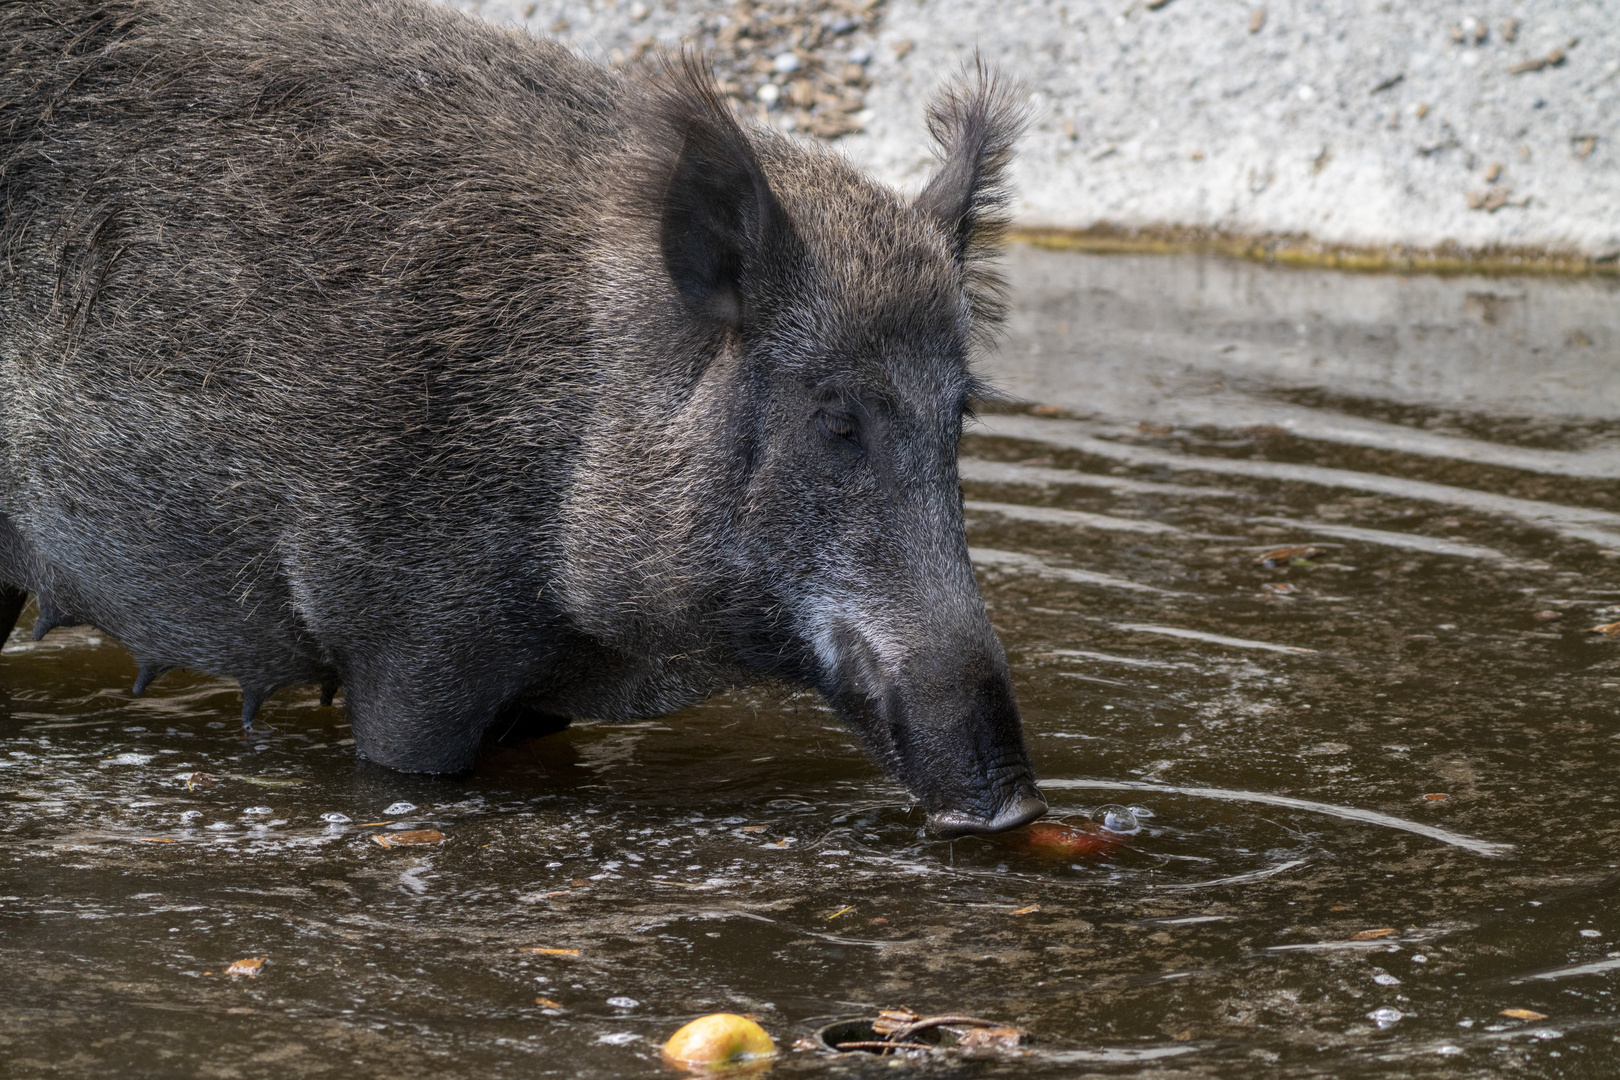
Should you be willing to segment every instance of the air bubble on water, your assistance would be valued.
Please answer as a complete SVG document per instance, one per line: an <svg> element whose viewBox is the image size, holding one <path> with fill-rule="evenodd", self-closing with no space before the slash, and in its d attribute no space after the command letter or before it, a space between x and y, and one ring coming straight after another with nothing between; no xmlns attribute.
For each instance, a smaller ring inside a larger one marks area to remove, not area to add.
<svg viewBox="0 0 1620 1080"><path fill-rule="evenodd" d="M1400 985L1402 980L1391 974L1381 972L1373 976L1373 981L1379 985L1388 986Z"/></svg>
<svg viewBox="0 0 1620 1080"><path fill-rule="evenodd" d="M1140 831L1141 827L1136 814L1128 807L1118 804L1106 804L1095 809L1090 816L1090 820L1106 831L1119 835L1132 835Z"/></svg>
<svg viewBox="0 0 1620 1080"><path fill-rule="evenodd" d="M1389 1027L1400 1021L1404 1014L1398 1009L1386 1006L1374 1010L1366 1015L1371 1020L1381 1029Z"/></svg>
<svg viewBox="0 0 1620 1080"><path fill-rule="evenodd" d="M348 816L339 812L329 812L321 814L321 820L331 824L340 824L349 823L352 819Z"/></svg>
<svg viewBox="0 0 1620 1080"><path fill-rule="evenodd" d="M189 810L184 812L180 815L179 819L182 824L189 824L203 817L203 812L199 810Z"/></svg>
<svg viewBox="0 0 1620 1080"><path fill-rule="evenodd" d="M415 805L403 801L399 801L392 804L382 811L383 816L396 816L410 813L417 809Z"/></svg>
<svg viewBox="0 0 1620 1080"><path fill-rule="evenodd" d="M1133 805L1127 808L1140 820L1146 820L1155 817L1155 812L1148 808L1135 805Z"/></svg>
<svg viewBox="0 0 1620 1080"><path fill-rule="evenodd" d="M233 828L231 824L224 822L217 822L205 827L213 831L222 831L229 830Z"/></svg>
<svg viewBox="0 0 1620 1080"><path fill-rule="evenodd" d="M274 813L274 808L266 806L255 806L247 808L243 811L244 815L268 815Z"/></svg>
<svg viewBox="0 0 1620 1080"><path fill-rule="evenodd" d="M1581 937L1590 938L1596 938L1601 936L1601 931L1594 929L1583 929L1579 931Z"/></svg>
<svg viewBox="0 0 1620 1080"><path fill-rule="evenodd" d="M637 1034L630 1032L605 1033L598 1036L598 1042L618 1046L634 1042L637 1038Z"/></svg>
<svg viewBox="0 0 1620 1080"><path fill-rule="evenodd" d="M641 1003L636 999L626 996L615 996L609 998L606 1003L610 1006L622 1009L632 1009L638 1007Z"/></svg>
<svg viewBox="0 0 1620 1080"><path fill-rule="evenodd" d="M1464 1053L1463 1048L1454 1044L1444 1044L1436 1048L1436 1053L1446 1056L1452 1056Z"/></svg>

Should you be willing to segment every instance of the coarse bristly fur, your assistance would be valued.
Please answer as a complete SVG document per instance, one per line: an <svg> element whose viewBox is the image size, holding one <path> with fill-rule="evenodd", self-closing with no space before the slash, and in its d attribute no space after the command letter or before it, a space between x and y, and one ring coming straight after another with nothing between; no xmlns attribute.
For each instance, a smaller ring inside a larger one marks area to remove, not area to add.
<svg viewBox="0 0 1620 1080"><path fill-rule="evenodd" d="M762 678L815 686L946 832L1004 829L1041 813L1005 659L976 588L965 540L955 452L973 383L969 358L1001 313L992 258L1007 199L1003 174L1020 121L1009 91L981 66L946 91L929 115L942 164L915 201L868 180L833 153L738 123L692 57L620 77L559 47L414 0L0 0L0 629L11 629L28 594L42 611L35 631L88 622L118 637L142 664L136 692L174 666L240 679L246 720L280 686L341 684L359 753L402 770L466 770L486 729L518 719L653 716Z"/></svg>

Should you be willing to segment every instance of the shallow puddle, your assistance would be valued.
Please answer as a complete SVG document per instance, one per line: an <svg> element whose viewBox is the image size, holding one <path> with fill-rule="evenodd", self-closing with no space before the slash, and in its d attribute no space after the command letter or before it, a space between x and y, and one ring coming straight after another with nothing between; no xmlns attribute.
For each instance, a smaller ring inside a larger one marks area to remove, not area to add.
<svg viewBox="0 0 1620 1080"><path fill-rule="evenodd" d="M1278 269L1221 260L1087 256L1013 249L1015 316L992 376L1024 405L991 406L963 449L970 538L988 602L1011 658L1035 763L1055 815L1077 819L1104 802L1141 807L1144 829L1116 854L1070 863L984 839L939 842L814 697L736 694L653 723L579 725L560 735L491 748L470 778L409 777L355 762L340 708L321 708L316 692L278 695L244 738L234 684L176 672L134 700L131 658L92 630L58 630L36 645L18 631L0 656L0 1056L8 1075L489 1077L658 1075L658 1043L695 1014L756 1013L784 1048L835 1019L893 1007L974 1013L1033 1033L1025 1055L902 1068L962 1076L1603 1076L1619 1052L1620 887L1620 640L1587 629L1620 620L1620 289L1612 279L1406 279ZM888 1061L787 1050L777 1075L890 1076ZM385 846L373 837L427 830L443 841ZM233 960L267 957L256 978L225 975Z"/></svg>

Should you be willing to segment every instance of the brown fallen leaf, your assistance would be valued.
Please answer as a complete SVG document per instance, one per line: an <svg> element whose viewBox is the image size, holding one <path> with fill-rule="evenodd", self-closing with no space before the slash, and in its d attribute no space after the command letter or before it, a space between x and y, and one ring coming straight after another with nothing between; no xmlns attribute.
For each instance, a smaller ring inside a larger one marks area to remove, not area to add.
<svg viewBox="0 0 1620 1080"><path fill-rule="evenodd" d="M377 827L389 825L393 823L391 820L386 820L382 821L376 821L368 823L360 823L354 827L358 828Z"/></svg>
<svg viewBox="0 0 1620 1080"><path fill-rule="evenodd" d="M197 772L190 775L186 781L187 791L203 789L213 786L217 783L217 778L204 772Z"/></svg>
<svg viewBox="0 0 1620 1080"><path fill-rule="evenodd" d="M225 975L253 978L257 977L267 960L266 956L239 959L230 964L225 970Z"/></svg>
<svg viewBox="0 0 1620 1080"><path fill-rule="evenodd" d="M1338 904L1330 907L1329 911L1338 912L1350 910L1351 905L1345 904Z"/></svg>
<svg viewBox="0 0 1620 1080"><path fill-rule="evenodd" d="M1255 556L1252 561L1254 565L1273 567L1279 563L1291 562L1295 560L1308 559L1327 554L1324 549L1309 545L1277 547Z"/></svg>
<svg viewBox="0 0 1620 1080"><path fill-rule="evenodd" d="M1537 1021L1546 1019L1548 1015L1528 1009L1520 1008L1507 1008L1500 1011L1499 1015L1514 1019L1530 1021Z"/></svg>
<svg viewBox="0 0 1620 1080"><path fill-rule="evenodd" d="M1607 624L1594 626L1587 630L1588 633L1600 633L1612 637L1620 636L1620 621Z"/></svg>
<svg viewBox="0 0 1620 1080"><path fill-rule="evenodd" d="M528 947L519 950L525 952L543 955L572 956L577 956L581 955L580 949L565 948Z"/></svg>
<svg viewBox="0 0 1620 1080"><path fill-rule="evenodd" d="M561 1004L547 997L538 997L534 1000L536 1004L546 1008L560 1009L564 1007Z"/></svg>
<svg viewBox="0 0 1620 1080"><path fill-rule="evenodd" d="M569 886L573 888L588 887L588 881L585 879L570 879Z"/></svg>
<svg viewBox="0 0 1620 1080"><path fill-rule="evenodd" d="M1437 802L1446 800L1450 796L1446 793L1427 793L1422 796L1424 800L1432 802Z"/></svg>
<svg viewBox="0 0 1620 1080"><path fill-rule="evenodd" d="M750 826L742 826L739 831L746 833L758 833L766 830L768 826L760 825L754 825Z"/></svg>
<svg viewBox="0 0 1620 1080"><path fill-rule="evenodd" d="M1016 1049L1024 1040L1025 1034L1021 1029L1011 1026L972 1028L958 1035L957 1046L964 1051L995 1051Z"/></svg>
<svg viewBox="0 0 1620 1080"><path fill-rule="evenodd" d="M1024 915L1042 911L1041 905L1037 904L1032 904L1011 912L1012 915Z"/></svg>
<svg viewBox="0 0 1620 1080"><path fill-rule="evenodd" d="M169 844L175 843L175 840L168 838L145 837L140 838L141 842Z"/></svg>
<svg viewBox="0 0 1620 1080"><path fill-rule="evenodd" d="M1190 1030L1184 1030L1172 1036L1173 1041L1177 1041L1182 1042L1189 1041L1194 1037L1193 1032Z"/></svg>
<svg viewBox="0 0 1620 1080"><path fill-rule="evenodd" d="M1030 410L1031 413L1038 416L1056 416L1061 415L1066 411L1058 406L1041 404L1033 406Z"/></svg>
<svg viewBox="0 0 1620 1080"><path fill-rule="evenodd" d="M903 1007L898 1009L882 1009L872 1024L874 1033L885 1036L908 1027L922 1019L921 1015L908 1008Z"/></svg>
<svg viewBox="0 0 1620 1080"><path fill-rule="evenodd" d="M374 842L386 848L435 845L442 843L447 837L437 830L426 829L424 830L411 830L392 833L374 834L372 838Z"/></svg>
<svg viewBox="0 0 1620 1080"><path fill-rule="evenodd" d="M1379 939L1395 935L1398 931L1394 928L1385 927L1360 931L1351 936L1351 940L1358 941Z"/></svg>

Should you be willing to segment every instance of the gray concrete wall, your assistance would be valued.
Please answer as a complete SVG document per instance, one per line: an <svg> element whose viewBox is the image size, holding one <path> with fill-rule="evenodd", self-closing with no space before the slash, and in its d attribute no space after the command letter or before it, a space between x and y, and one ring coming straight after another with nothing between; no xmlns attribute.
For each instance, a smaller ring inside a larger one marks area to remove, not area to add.
<svg viewBox="0 0 1620 1080"><path fill-rule="evenodd" d="M733 5L692 0L454 0L457 6L498 22L517 22L603 60L630 58L651 45L694 40L712 51L737 96L784 126L832 134L851 156L902 187L916 188L930 165L921 114L934 87L978 50L1029 88L1032 125L1017 162L1018 224L1031 227L1195 227L1245 235L1296 234L1334 245L1545 249L1620 258L1620 0L1428 0L1409 4L1339 0L1038 0L1005 4L976 0L822 0Z"/></svg>

